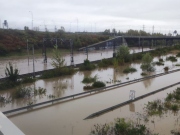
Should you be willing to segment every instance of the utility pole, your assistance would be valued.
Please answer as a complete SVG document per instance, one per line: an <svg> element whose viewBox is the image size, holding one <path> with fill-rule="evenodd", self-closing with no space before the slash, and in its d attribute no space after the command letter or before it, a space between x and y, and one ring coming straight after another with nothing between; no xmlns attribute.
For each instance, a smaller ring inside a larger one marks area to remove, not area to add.
<svg viewBox="0 0 180 135"><path fill-rule="evenodd" d="M32 31L33 29L33 14L30 10L29 12L31 13L32 17Z"/></svg>
<svg viewBox="0 0 180 135"><path fill-rule="evenodd" d="M77 33L78 31L78 17L77 19Z"/></svg>
<svg viewBox="0 0 180 135"><path fill-rule="evenodd" d="M88 59L88 47L86 45L86 49L87 61Z"/></svg>
<svg viewBox="0 0 180 135"><path fill-rule="evenodd" d="M143 25L143 31L145 31L145 25Z"/></svg>
<svg viewBox="0 0 180 135"><path fill-rule="evenodd" d="M33 45L33 78L35 78L35 70L34 57L34 43Z"/></svg>
<svg viewBox="0 0 180 135"><path fill-rule="evenodd" d="M28 38L27 40L27 48L28 60L28 67L29 65L29 49L28 42Z"/></svg>
<svg viewBox="0 0 180 135"><path fill-rule="evenodd" d="M153 24L152 31L152 36L154 33L154 26Z"/></svg>
<svg viewBox="0 0 180 135"><path fill-rule="evenodd" d="M70 53L71 57L71 66L75 66L74 65L73 52L73 43L72 39L69 40L71 49L71 55Z"/></svg>

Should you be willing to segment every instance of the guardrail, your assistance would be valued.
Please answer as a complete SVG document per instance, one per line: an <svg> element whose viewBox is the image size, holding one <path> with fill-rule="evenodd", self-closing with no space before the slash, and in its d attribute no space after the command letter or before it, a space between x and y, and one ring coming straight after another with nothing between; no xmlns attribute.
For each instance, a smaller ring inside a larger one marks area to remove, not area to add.
<svg viewBox="0 0 180 135"><path fill-rule="evenodd" d="M23 78L23 77L32 77L35 74L32 72L33 73L21 74L18 76L19 78ZM37 71L35 73L36 76L41 75L45 72L51 71L55 69L47 69L47 70ZM91 63L96 64L102 60L91 61ZM80 67L83 63L76 64L75 69L76 67ZM0 81L3 81L7 79L7 77L4 78L0 78ZM69 66L66 66L67 68L72 67L69 65ZM149 52L149 51L144 51L144 53ZM106 58L106 59L112 59L112 58ZM141 52L139 52L135 54L141 53ZM151 51L151 50L150 50Z"/></svg>
<svg viewBox="0 0 180 135"><path fill-rule="evenodd" d="M105 109L94 113L85 118L84 120L93 118L101 115L108 112L123 106L136 101L151 95L159 92L174 86L177 85L179 85L180 83L180 82L173 84L162 88L146 94L140 96L132 100L129 100L124 102L111 107Z"/></svg>
<svg viewBox="0 0 180 135"><path fill-rule="evenodd" d="M36 107L48 104L58 101L66 100L69 99L69 100L74 99L74 98L93 93L94 92L100 92L108 90L108 89L122 86L127 85L141 81L148 79L149 79L161 76L172 73L180 71L180 69L175 70L164 73L162 73L154 75L141 78L129 81L116 84L101 88L99 88L95 89L80 93L71 95L69 96L59 98L43 102L27 106L11 110L2 112L7 115L7 114L20 111L35 107Z"/></svg>

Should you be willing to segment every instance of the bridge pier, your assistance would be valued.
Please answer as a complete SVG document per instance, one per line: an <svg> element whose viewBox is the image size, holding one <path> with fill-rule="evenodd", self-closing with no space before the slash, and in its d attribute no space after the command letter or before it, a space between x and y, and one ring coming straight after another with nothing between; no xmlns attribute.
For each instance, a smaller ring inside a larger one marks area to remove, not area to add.
<svg viewBox="0 0 180 135"><path fill-rule="evenodd" d="M143 38L142 45L142 53L143 53L144 41L144 40Z"/></svg>
<svg viewBox="0 0 180 135"><path fill-rule="evenodd" d="M140 43L141 41L139 36L139 38L139 46L140 48Z"/></svg>
<svg viewBox="0 0 180 135"><path fill-rule="evenodd" d="M153 48L154 45L153 44L154 42L152 38L151 43L151 48L149 49Z"/></svg>

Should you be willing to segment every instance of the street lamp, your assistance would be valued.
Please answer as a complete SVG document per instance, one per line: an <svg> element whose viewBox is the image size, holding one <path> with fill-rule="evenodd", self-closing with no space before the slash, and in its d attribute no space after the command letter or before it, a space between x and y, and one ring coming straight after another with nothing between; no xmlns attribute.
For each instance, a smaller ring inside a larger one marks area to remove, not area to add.
<svg viewBox="0 0 180 135"><path fill-rule="evenodd" d="M32 17L32 31L33 29L33 14L30 10L29 12L31 13Z"/></svg>

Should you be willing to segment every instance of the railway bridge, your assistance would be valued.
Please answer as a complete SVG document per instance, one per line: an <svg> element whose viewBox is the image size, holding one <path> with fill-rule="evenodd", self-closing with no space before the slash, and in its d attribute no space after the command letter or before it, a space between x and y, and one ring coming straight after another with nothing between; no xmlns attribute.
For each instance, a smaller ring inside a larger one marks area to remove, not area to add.
<svg viewBox="0 0 180 135"><path fill-rule="evenodd" d="M180 39L180 37L178 36L117 36L112 38L101 42L86 46L86 47L79 48L79 51L83 51L94 50L94 49L96 50L109 48L113 48L113 56L115 53L115 49L116 47L124 44L124 45L128 45L130 47L141 47L143 53L143 48L146 47L150 47L148 48L155 47L159 46L163 44L163 46L171 46L178 42Z"/></svg>

